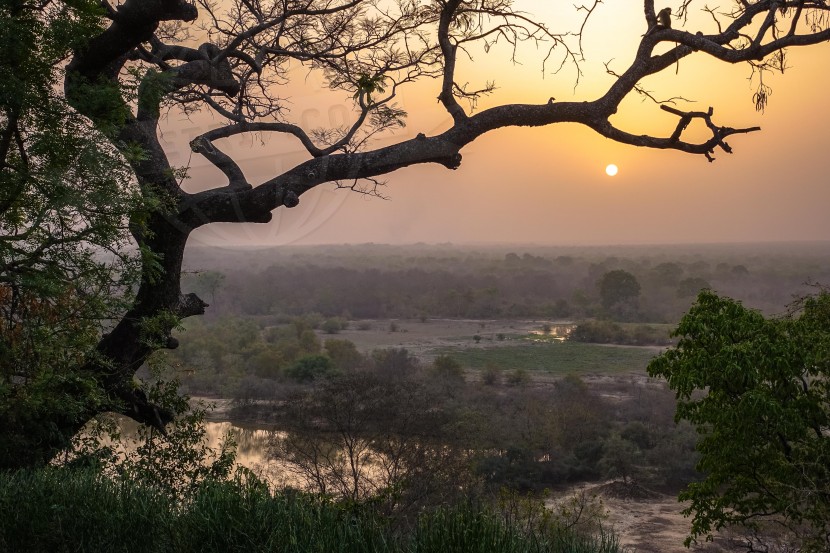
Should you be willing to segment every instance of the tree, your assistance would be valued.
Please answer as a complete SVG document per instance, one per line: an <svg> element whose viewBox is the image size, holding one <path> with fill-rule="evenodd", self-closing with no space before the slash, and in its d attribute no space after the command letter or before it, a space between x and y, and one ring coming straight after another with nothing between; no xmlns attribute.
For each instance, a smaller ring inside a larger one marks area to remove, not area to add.
<svg viewBox="0 0 830 553"><path fill-rule="evenodd" d="M650 271L652 277L658 285L668 286L675 285L680 281L684 271L682 267L676 263L672 262L665 262L657 265Z"/></svg>
<svg viewBox="0 0 830 553"><path fill-rule="evenodd" d="M216 294L222 287L226 276L222 273L214 271L201 271L195 276L194 283L198 292L209 294L212 302L215 302Z"/></svg>
<svg viewBox="0 0 830 553"><path fill-rule="evenodd" d="M606 310L622 318L629 318L636 310L640 292L640 285L635 276L624 270L619 269L607 272L598 280L598 285L602 307Z"/></svg>
<svg viewBox="0 0 830 553"><path fill-rule="evenodd" d="M269 447L269 454L282 462L286 470L302 481L306 488L324 494L359 500L374 499L377 505L387 510L416 512L426 502L441 503L466 491L466 474L469 469L469 456L456 446L450 411L425 383L412 379L389 379L377 373L356 371L318 382L313 390L303 390L289 397L281 411L280 425L285 431L274 436Z"/></svg>
<svg viewBox="0 0 830 553"><path fill-rule="evenodd" d="M113 403L97 381L98 373L84 367L84 358L91 356L104 328L127 307L137 280L138 256L129 249L128 214L133 212L136 225L142 206L130 169L112 146L101 147L106 138L66 103L53 84L61 78L63 62L73 48L80 48L98 31L101 12L96 2L81 0L67 4L46 1L33 4L7 1L0 3L0 467L46 463L57 449L67 446L77 427ZM100 119L99 128L106 127L117 113ZM100 370L110 365L104 357L96 361ZM153 264L148 259L145 274L153 274Z"/></svg>
<svg viewBox="0 0 830 553"><path fill-rule="evenodd" d="M504 104L474 114L476 100L494 89L493 83L469 88L457 70L457 58L477 44L487 50L496 42L545 44L550 59L578 65L581 59L581 32L560 34L512 7L510 0L304 0L300 1L236 0L226 3L180 0L125 0L115 8L106 2L94 37L76 48L67 66L63 92L68 103L106 133L104 142L122 154L147 206L130 217L133 237L143 255L141 283L131 307L98 344L83 366L109 401L88 411L107 407L163 429L168 417L128 386L136 371L154 350L178 345L169 335L181 318L202 314L206 305L197 295L180 293L182 256L190 233L207 224L227 222L268 222L274 209L296 207L303 193L326 182L367 194L377 193L377 177L415 164L437 164L454 170L462 163L461 150L483 134L505 127L578 123L618 143L701 155L712 161L715 149L732 152L726 138L758 129L735 128L715 122L713 109L685 112L663 102L661 109L678 118L676 127L664 137L618 128L611 119L627 95L646 92L638 83L692 55L707 55L729 64L747 62L760 72L784 68L784 49L824 42L830 38L824 2L767 0L737 3L727 14L711 11L718 24L715 34L658 26L653 0L644 0L643 26L630 32L642 36L634 58L600 97L582 102L559 102L546 96L538 104ZM210 112L228 124L192 138L190 148L224 173L227 185L189 194L179 186L184 172L171 166L157 133L159 120L166 109ZM299 74L292 69L322 72L328 85L354 107L353 124L343 129L305 129L289 119L281 86ZM308 159L262 183L249 183L241 167L221 149L223 139L253 133L276 133L295 138L304 148ZM437 79L438 99L453 121L447 130L376 148L370 140L380 132L404 125L406 113L394 102L403 88L430 77ZM699 140L683 134L691 122L703 122L710 136ZM196 47L187 31L200 22L207 28ZM759 109L765 106L769 91L763 84L755 96ZM64 19L46 9L37 16L55 23ZM676 22L684 21L689 2L683 3ZM586 21L596 11L584 8Z"/></svg>
<svg viewBox="0 0 830 553"><path fill-rule="evenodd" d="M614 432L605 442L603 448L603 455L599 462L599 468L604 471L607 477L622 480L623 485L631 487L635 484L640 471L638 465L642 457L642 453L636 444Z"/></svg>
<svg viewBox="0 0 830 553"><path fill-rule="evenodd" d="M433 361L432 367L430 372L434 376L439 379L450 381L463 382L464 378L462 366L455 358L449 355L438 355Z"/></svg>
<svg viewBox="0 0 830 553"><path fill-rule="evenodd" d="M324 347L327 354L331 359L337 369L341 371L351 371L356 369L365 363L366 359L357 349L355 344L349 340L329 339L324 342Z"/></svg>
<svg viewBox="0 0 830 553"><path fill-rule="evenodd" d="M677 289L677 296L685 298L690 297L695 297L702 289L711 289L709 282L702 278L698 277L692 277L681 280L678 284Z"/></svg>
<svg viewBox="0 0 830 553"><path fill-rule="evenodd" d="M731 525L744 525L754 532L764 523L774 522L791 532L787 539L807 551L826 551L830 544L830 345L830 293L823 291L798 303L798 309L783 317L769 319L733 300L703 290L674 333L681 338L677 346L650 362L648 374L665 378L678 397L676 420L688 420L698 431L699 470L706 475L702 481L690 484L679 496L691 502L685 513L693 515L690 540Z"/></svg>
<svg viewBox="0 0 830 553"><path fill-rule="evenodd" d="M311 354L298 358L295 363L283 371L286 376L301 382L306 382L314 380L318 378L324 378L332 374L336 369L332 359L324 355L314 354Z"/></svg>

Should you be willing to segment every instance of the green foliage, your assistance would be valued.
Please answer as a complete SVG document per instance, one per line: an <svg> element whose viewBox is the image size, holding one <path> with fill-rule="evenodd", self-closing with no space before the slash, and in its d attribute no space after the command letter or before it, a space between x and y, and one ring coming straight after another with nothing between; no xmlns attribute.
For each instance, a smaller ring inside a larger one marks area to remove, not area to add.
<svg viewBox="0 0 830 553"><path fill-rule="evenodd" d="M58 450L69 445L71 436L67 428L74 428L74 423L85 419L89 411L106 404L107 400L93 376L80 371L76 367L61 365L46 366L33 373L24 386L0 380L0 468L14 468L23 465L45 465ZM45 359L60 359L59 353L47 345L39 349Z"/></svg>
<svg viewBox="0 0 830 553"><path fill-rule="evenodd" d="M496 514L481 511L477 509L464 507L459 509L441 509L423 518L416 534L413 551L417 553L440 550L449 553L490 553L494 551L515 552L539 552L544 551L541 544L530 539L517 528L505 525Z"/></svg>
<svg viewBox="0 0 830 553"><path fill-rule="evenodd" d="M348 340L329 339L324 342L324 348L328 356L333 362L335 367L341 371L352 371L363 365L365 361L363 356L357 349L354 343Z"/></svg>
<svg viewBox="0 0 830 553"><path fill-rule="evenodd" d="M342 330L345 330L348 326L348 321L341 317L333 317L325 320L321 325L321 330L327 334L334 334L338 333Z"/></svg>
<svg viewBox="0 0 830 553"><path fill-rule="evenodd" d="M365 74L361 74L355 84L357 90L356 91L353 97L355 100L359 100L365 95L367 105L371 105L373 102L371 95L376 92L383 94L385 90L384 82L386 78L384 75L376 75L372 76Z"/></svg>
<svg viewBox="0 0 830 553"><path fill-rule="evenodd" d="M254 480L242 486L235 482L211 485L199 493L189 508L178 519L174 529L176 552L213 552L242 551L248 552L297 551L313 553L328 553L335 551L346 553L376 552L381 553L397 551L396 542L386 523L366 506L358 504L339 504L320 496L301 494L288 491L272 495L264 484Z"/></svg>
<svg viewBox="0 0 830 553"><path fill-rule="evenodd" d="M603 444L612 421L600 398L577 376L569 376L556 381L552 390L541 390L535 387L517 387L509 391L495 390L471 406L479 414L478 426L463 429L465 436L475 436L473 443L481 445L482 449L477 457L475 470L490 486L503 487L523 491L536 491L570 482L595 478L601 476L598 465L604 451Z"/></svg>
<svg viewBox="0 0 830 553"><path fill-rule="evenodd" d="M164 347L170 334L171 330L180 328L180 318L175 314L170 311L162 311L151 317L145 317L140 322L140 339L142 343L155 349L159 349Z"/></svg>
<svg viewBox="0 0 830 553"><path fill-rule="evenodd" d="M448 506L424 512L413 528L397 529L368 504L352 502L339 503L325 497L288 491L273 493L258 479L242 476L226 482L213 482L197 490L182 503L141 482L108 478L93 472L51 468L34 472L0 473L0 548L18 553L57 552L111 553L115 548L126 553L226 553L232 551L260 552L349 553L443 553L450 552L523 553L528 552L617 553L622 550L614 536L600 532L596 536L584 535L557 522L556 516L527 523L496 509L472 505Z"/></svg>
<svg viewBox="0 0 830 553"><path fill-rule="evenodd" d="M496 386L500 384L502 379L502 369L495 364L491 363L484 366L482 374L482 382L489 386Z"/></svg>
<svg viewBox="0 0 830 553"><path fill-rule="evenodd" d="M576 342L608 344L633 345L667 345L671 343L669 325L651 325L636 323L618 323L611 321L599 319L581 321L569 335L568 339Z"/></svg>
<svg viewBox="0 0 830 553"><path fill-rule="evenodd" d="M241 380L250 377L278 379L285 375L284 371L301 358L308 355L319 355L322 348L319 339L306 318L289 318L287 324L266 327L263 332L253 320L227 317L214 320L190 319L185 322L183 339L179 348L166 354L187 392L195 394L230 394L237 390ZM352 351L340 351L343 357L334 360L337 368L346 368L357 362L354 356L361 357L352 344ZM336 362L342 362L345 366L341 367Z"/></svg>
<svg viewBox="0 0 830 553"><path fill-rule="evenodd" d="M86 427L85 431L74 438L72 448L65 452L62 462L70 466L91 466L109 476L123 478L151 487L173 498L187 498L208 482L226 481L232 476L237 446L230 435L225 436L218 451L207 446L205 421L206 409L203 405L191 406L189 397L180 394L178 382L156 380L149 387L147 395L151 402L174 413L177 417L164 436L151 426L139 425L132 439L122 436L118 425L107 415L102 415Z"/></svg>
<svg viewBox="0 0 830 553"><path fill-rule="evenodd" d="M266 378L273 379L279 377L285 364L285 359L279 351L271 348L266 348L251 356L248 363L255 375L261 378Z"/></svg>
<svg viewBox="0 0 830 553"><path fill-rule="evenodd" d="M566 524L565 518L546 511L540 502L519 499L519 513L514 509L504 510L504 500L502 504L502 511L468 505L439 509L422 517L414 537L411 552L416 553L435 551L443 551L451 553L532 553L557 552L584 553L595 552L612 553L622 551L618 541L613 535L598 531L598 535L591 536L582 534Z"/></svg>
<svg viewBox="0 0 830 553"><path fill-rule="evenodd" d="M71 428L101 408L106 399L94 375L79 369L91 357L104 327L122 313L138 280L139 257L132 252L127 215L142 205L130 172L123 159L84 118L68 107L55 85L63 79L66 55L73 49L82 48L90 36L99 31L100 3L90 0L36 4L4 1L0 6L0 237L0 453L0 466L43 464L69 441Z"/></svg>
<svg viewBox="0 0 830 553"><path fill-rule="evenodd" d="M302 356L292 365L284 370L285 376L294 380L301 382L308 382L320 378L324 378L335 373L336 369L334 363L328 356L316 354Z"/></svg>
<svg viewBox="0 0 830 553"><path fill-rule="evenodd" d="M453 357L449 355L439 355L433 361L431 370L431 374L441 379L447 380L460 381L464 380L463 370L461 364Z"/></svg>
<svg viewBox="0 0 830 553"><path fill-rule="evenodd" d="M419 360L404 348L387 348L372 351L371 356L373 366L376 371L389 374L395 374L399 376L407 376L417 369L419 364Z"/></svg>
<svg viewBox="0 0 830 553"><path fill-rule="evenodd" d="M411 516L426 504L439 504L469 492L468 456L464 450L454 447L446 409L437 409L440 399L431 385L412 379L390 378L374 372L358 371L331 377L292 395L282 404L277 424L285 431L272 437L269 453L309 490L357 501L369 500L385 513Z"/></svg>
<svg viewBox="0 0 830 553"><path fill-rule="evenodd" d="M687 512L693 516L690 540L729 525L755 526L772 519L785 526L804 550L826 551L830 529L830 499L827 494L830 484L830 298L825 290L800 302L800 309L785 317L768 319L732 300L704 290L678 327L679 345L650 362L648 374L665 378L678 397L677 420L687 420L698 429L699 469L706 475L702 481L690 484L680 497L691 502Z"/></svg>
<svg viewBox="0 0 830 553"><path fill-rule="evenodd" d="M638 348L621 347L611 348L605 346L568 341L549 343L534 343L486 348L453 349L445 348L434 350L435 353L451 355L459 361L463 366L478 369L483 368L489 363L506 368L519 368L529 371L539 371L552 374L566 375L571 373L580 374L601 372L606 373L641 371L653 356L653 352Z"/></svg>
<svg viewBox="0 0 830 553"><path fill-rule="evenodd" d="M523 368L519 367L514 369L507 375L506 380L507 384L511 386L523 386L529 384L530 380L530 377L527 371Z"/></svg>
<svg viewBox="0 0 830 553"><path fill-rule="evenodd" d="M321 350L321 344L319 339L314 331L310 329L306 329L299 333L298 340L299 346L302 352L306 354L318 354Z"/></svg>
<svg viewBox="0 0 830 553"><path fill-rule="evenodd" d="M38 471L7 472L0 474L0 533L0 549L22 553L38 553L44 551L67 553L74 551L98 552L111 551L114 543L122 544L127 549L140 543L143 551L164 551L169 542L166 518L173 516L168 497L141 483L119 482L108 479L98 472L49 468Z"/></svg>
<svg viewBox="0 0 830 553"><path fill-rule="evenodd" d="M638 472L640 468L641 460L642 455L640 449L636 444L617 433L613 433L605 442L603 448L603 456L600 460L599 467L607 477L621 479L624 484L630 484L637 480Z"/></svg>
<svg viewBox="0 0 830 553"><path fill-rule="evenodd" d="M136 75L136 80L142 83L138 92L138 100L139 108L144 110L158 118L160 111L160 105L165 95L172 89L173 81L172 75L152 69L148 69L143 75Z"/></svg>

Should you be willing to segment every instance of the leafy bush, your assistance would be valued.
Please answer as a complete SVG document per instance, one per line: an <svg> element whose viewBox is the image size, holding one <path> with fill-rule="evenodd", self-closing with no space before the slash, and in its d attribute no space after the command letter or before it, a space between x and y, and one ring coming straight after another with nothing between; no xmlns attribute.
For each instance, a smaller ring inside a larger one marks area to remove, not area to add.
<svg viewBox="0 0 830 553"><path fill-rule="evenodd" d="M354 343L348 340L329 339L324 342L324 348L327 354L332 360L336 368L343 371L350 371L362 366L365 362L364 356L358 351Z"/></svg>
<svg viewBox="0 0 830 553"><path fill-rule="evenodd" d="M483 370L482 375L482 379L483 383L489 386L495 386L500 384L502 379L502 370L496 365L491 363L486 365Z"/></svg>
<svg viewBox="0 0 830 553"><path fill-rule="evenodd" d="M570 334L568 339L576 342L608 344L633 345L667 345L671 343L669 332L665 327L643 324L621 324L607 320L586 320L578 324Z"/></svg>
<svg viewBox="0 0 830 553"><path fill-rule="evenodd" d="M419 360L404 348L391 348L385 349L374 350L371 355L373 365L376 371L402 376L410 374L418 368Z"/></svg>
<svg viewBox="0 0 830 553"><path fill-rule="evenodd" d="M445 380L463 381L464 379L462 366L455 358L449 355L439 355L434 360L430 373L438 378Z"/></svg>
<svg viewBox="0 0 830 553"><path fill-rule="evenodd" d="M327 334L336 334L345 329L348 328L348 321L341 317L336 317L327 319L322 323L320 327L323 332Z"/></svg>
<svg viewBox="0 0 830 553"><path fill-rule="evenodd" d="M521 368L516 368L508 374L506 380L509 386L524 386L530 382L530 377L528 373L525 369Z"/></svg>
<svg viewBox="0 0 830 553"><path fill-rule="evenodd" d="M333 374L336 370L333 362L328 356L322 355L307 355L300 358L292 365L284 370L285 376L294 380L302 382L307 382Z"/></svg>

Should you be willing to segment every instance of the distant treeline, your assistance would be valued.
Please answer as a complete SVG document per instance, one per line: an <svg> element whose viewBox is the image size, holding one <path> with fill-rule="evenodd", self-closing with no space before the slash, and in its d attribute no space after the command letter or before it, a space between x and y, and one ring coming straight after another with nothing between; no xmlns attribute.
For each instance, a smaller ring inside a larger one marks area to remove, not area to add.
<svg viewBox="0 0 830 553"><path fill-rule="evenodd" d="M297 315L312 313L350 318L407 318L430 317L491 318L537 317L572 319L600 317L634 321L675 322L689 306L700 289L709 287L767 312L779 310L797 294L806 292L807 281L830 282L830 259L823 244L809 246L772 246L768 252L758 246L595 249L467 249L448 247L336 246L231 252L219 249L198 249L190 254L184 286L199 293L213 306L208 313L250 316L282 314ZM639 287L639 292L614 309L600 288L603 276L616 271L631 274Z"/></svg>

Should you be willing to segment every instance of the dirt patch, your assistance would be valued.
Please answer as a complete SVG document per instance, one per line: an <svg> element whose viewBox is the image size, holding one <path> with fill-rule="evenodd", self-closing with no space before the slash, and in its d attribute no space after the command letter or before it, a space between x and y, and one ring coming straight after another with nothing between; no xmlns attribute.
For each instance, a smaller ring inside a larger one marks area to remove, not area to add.
<svg viewBox="0 0 830 553"><path fill-rule="evenodd" d="M729 548L725 538L716 536L714 542L693 544L689 549L682 544L689 533L690 521L680 513L685 505L679 502L675 496L658 493L636 485L625 485L619 482L611 482L582 488L588 493L602 497L603 505L608 515L608 521L628 553L710 553L736 550Z"/></svg>
<svg viewBox="0 0 830 553"><path fill-rule="evenodd" d="M615 481L601 485L594 489L595 492L604 497L617 499L645 501L659 498L660 494L652 491L636 483L631 482L627 483L619 481Z"/></svg>

